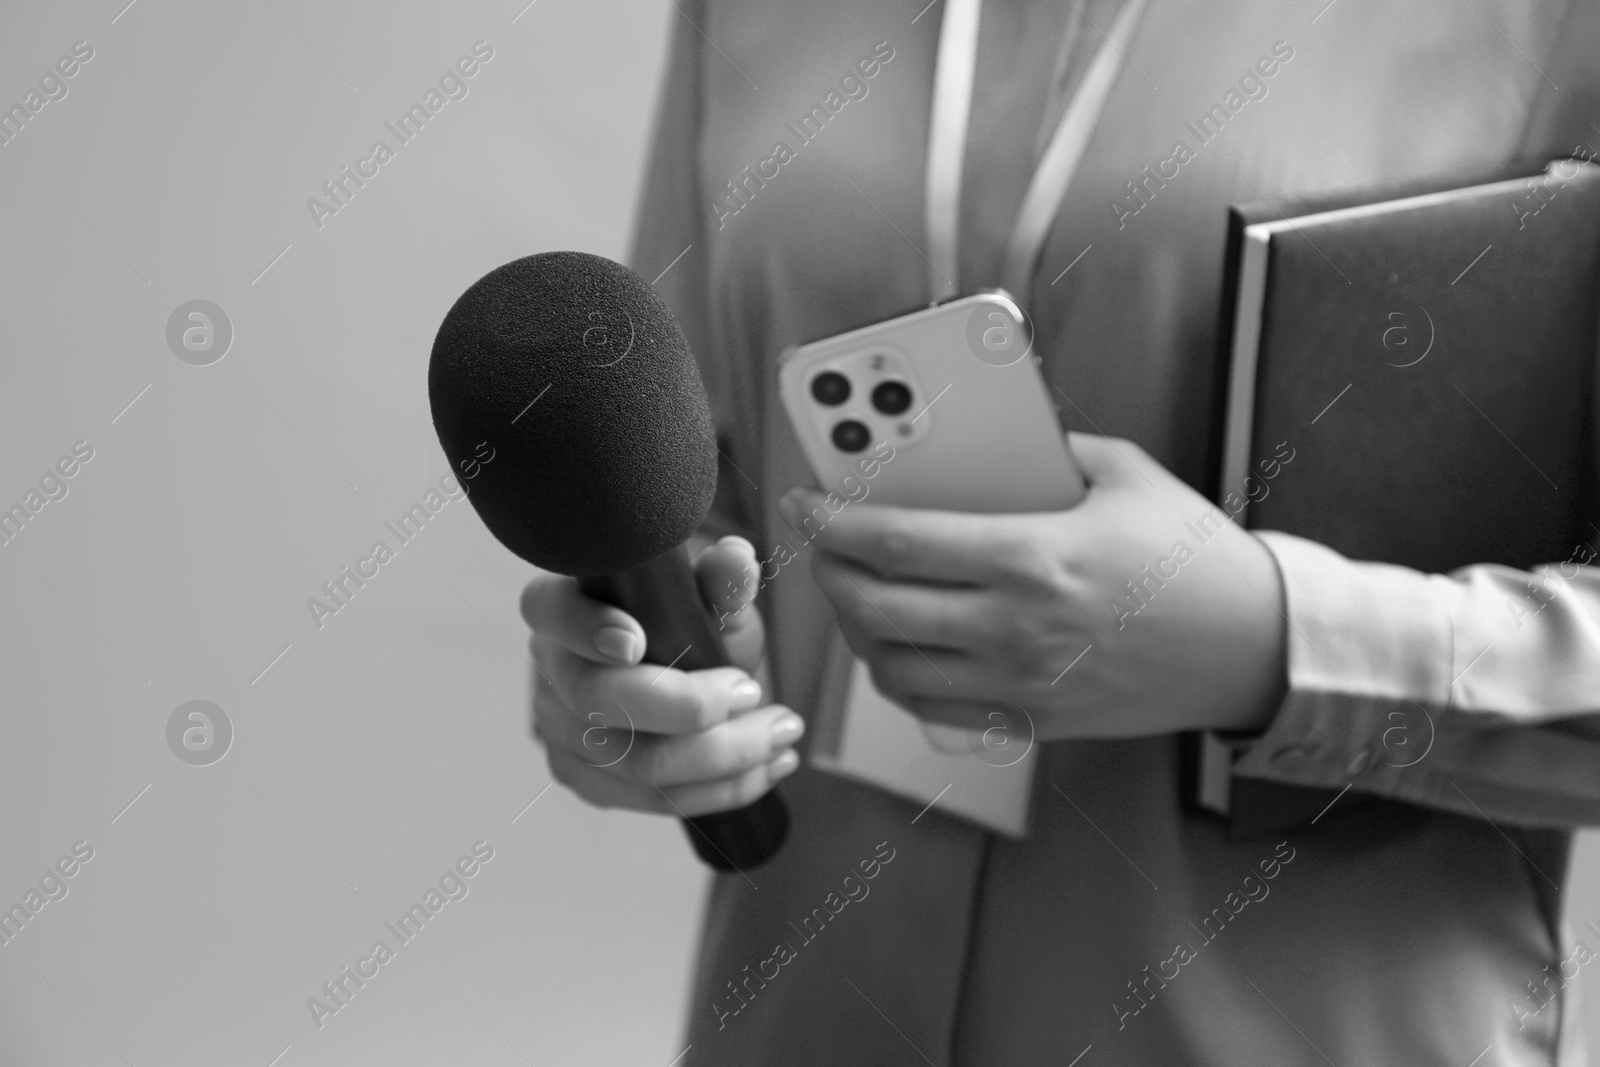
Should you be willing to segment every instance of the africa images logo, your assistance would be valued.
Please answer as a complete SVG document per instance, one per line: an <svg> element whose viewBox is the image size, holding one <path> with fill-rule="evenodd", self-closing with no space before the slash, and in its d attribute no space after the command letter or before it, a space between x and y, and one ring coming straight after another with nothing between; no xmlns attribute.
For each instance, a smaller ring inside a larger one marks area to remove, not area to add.
<svg viewBox="0 0 1600 1067"><path fill-rule="evenodd" d="M397 142L392 147L386 139L374 140L367 155L357 158L353 171L349 164L343 165L336 176L322 183L322 191L327 200L309 197L305 203L317 230L324 229L326 217L338 214L370 180L378 176L381 168L397 157L398 149L408 144L421 133L426 124L450 102L465 99L470 91L468 80L476 76L495 54L492 46L480 39L471 46L471 55L463 55L437 79L437 88L429 86L420 102L415 102L393 122L385 122L384 126Z"/></svg>
<svg viewBox="0 0 1600 1067"><path fill-rule="evenodd" d="M1215 103L1196 120L1185 123L1185 131L1199 143L1193 146L1181 139L1174 142L1170 155L1140 169L1139 175L1125 183L1127 196L1113 198L1109 204L1121 231L1129 218L1138 214L1153 200L1156 192L1181 174L1181 168L1196 158L1202 149L1221 134L1227 123L1251 102L1265 99L1269 92L1268 79L1274 77L1296 55L1293 46L1281 39L1272 45L1271 54L1263 56L1237 80L1237 88L1230 87L1219 102Z"/></svg>
<svg viewBox="0 0 1600 1067"><path fill-rule="evenodd" d="M169 748L178 759L193 766L207 766L222 759L230 749L234 734L230 717L220 706L209 700L195 699L183 703L170 714L166 727L166 737Z"/></svg>
<svg viewBox="0 0 1600 1067"><path fill-rule="evenodd" d="M94 47L86 40L79 40L72 45L70 53L62 55L37 80L37 89L29 87L19 101L0 111L0 147L6 146L19 137L29 123L35 120L49 103L64 100L70 91L69 83L95 55Z"/></svg>
<svg viewBox="0 0 1600 1067"><path fill-rule="evenodd" d="M339 1014L369 982L378 977L387 966L398 957L399 950L414 941L450 903L464 900L470 892L470 882L495 856L495 850L489 842L480 839L471 845L471 850L445 869L437 880L437 887L430 885L423 895L393 921L382 923L393 942L384 937L374 941L368 954L357 959L353 967L344 963L333 976L322 983L321 996L307 997L306 1006L317 1029L323 1029L327 1018Z"/></svg>
<svg viewBox="0 0 1600 1067"><path fill-rule="evenodd" d="M773 143L770 155L752 166L746 165L725 185L725 189L710 206L721 231L728 219L739 214L768 182L778 178L782 168L797 158L799 150L820 136L829 121L840 114L849 103L865 99L871 90L866 82L875 77L894 58L895 50L886 40L873 45L872 55L858 60L840 79L838 88L830 88L820 103L814 104L798 118L798 122L784 122L785 129L799 142L792 148L786 139Z"/></svg>
<svg viewBox="0 0 1600 1067"><path fill-rule="evenodd" d="M775 945L771 954L757 962L754 972L747 963L738 982L727 980L726 985L730 995L712 1001L711 1008L719 1023L718 1031L726 1029L728 1019L738 1015L755 1000L759 991L765 989L768 982L778 980L784 968L797 959L800 951L818 939L828 926L849 904L864 901L871 892L869 882L896 858L897 852L888 840L876 844L873 856L859 861L856 869L849 869L839 882L839 889L830 888L820 905L814 907L810 914L801 918L799 927L789 922L799 944L798 949L788 938L787 932Z"/></svg>
<svg viewBox="0 0 1600 1067"><path fill-rule="evenodd" d="M169 349L180 360L193 366L207 366L221 360L230 349L233 338L233 328L230 318L219 305L205 299L194 299L186 302L175 309L169 317L166 327L166 337Z"/></svg>

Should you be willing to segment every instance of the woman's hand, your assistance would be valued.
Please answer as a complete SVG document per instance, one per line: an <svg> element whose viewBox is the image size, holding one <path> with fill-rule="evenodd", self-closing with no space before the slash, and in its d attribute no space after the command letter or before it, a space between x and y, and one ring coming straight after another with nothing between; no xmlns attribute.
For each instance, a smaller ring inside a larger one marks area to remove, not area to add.
<svg viewBox="0 0 1600 1067"><path fill-rule="evenodd" d="M523 592L520 608L531 629L537 670L534 701L535 733L545 743L552 776L594 805L690 817L749 805L799 765L793 746L804 733L803 721L782 705L761 706L762 689L752 676L763 656L764 632L761 616L740 591L753 598L758 573L754 548L743 538L727 537L697 555L695 569L702 596L722 620L724 645L735 666L688 672L640 663L645 650L645 631L627 612L583 596L575 579L546 573L532 580Z"/></svg>
<svg viewBox="0 0 1600 1067"><path fill-rule="evenodd" d="M1071 433L1070 443L1091 486L1085 500L1066 512L995 516L852 503L830 519L815 541L814 577L836 608L843 633L881 691L926 720L979 729L993 726L989 713L1026 710L1039 740L1149 736L1196 729L1251 729L1266 726L1285 692L1286 621L1282 583L1269 549L1129 441ZM824 499L816 491L795 488L782 499L779 510L795 525Z"/></svg>

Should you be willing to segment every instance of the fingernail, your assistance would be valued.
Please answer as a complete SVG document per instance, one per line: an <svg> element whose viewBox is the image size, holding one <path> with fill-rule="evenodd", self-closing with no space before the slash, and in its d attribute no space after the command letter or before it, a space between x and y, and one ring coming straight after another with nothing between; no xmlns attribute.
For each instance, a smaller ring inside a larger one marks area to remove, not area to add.
<svg viewBox="0 0 1600 1067"><path fill-rule="evenodd" d="M742 546L748 549L751 555L755 555L756 553L753 543L746 538L742 536L734 534L729 534L719 539L718 545Z"/></svg>
<svg viewBox="0 0 1600 1067"><path fill-rule="evenodd" d="M781 497L778 506L780 512L786 521L793 522L800 511L801 505L801 490L795 488L788 491Z"/></svg>
<svg viewBox="0 0 1600 1067"><path fill-rule="evenodd" d="M789 749L768 764L769 779L774 781L786 777L798 768L800 760L799 755L793 749Z"/></svg>
<svg viewBox="0 0 1600 1067"><path fill-rule="evenodd" d="M731 710L736 712L749 710L759 705L761 697L761 687L755 680L747 678L736 683L730 691Z"/></svg>
<svg viewBox="0 0 1600 1067"><path fill-rule="evenodd" d="M603 655L624 664L631 664L633 655L635 638L631 631L619 627L607 625L596 630L592 638L592 642L597 651Z"/></svg>
<svg viewBox="0 0 1600 1067"><path fill-rule="evenodd" d="M804 723L798 716L790 714L782 717L772 725L770 737L773 748L783 748L794 744L804 734Z"/></svg>

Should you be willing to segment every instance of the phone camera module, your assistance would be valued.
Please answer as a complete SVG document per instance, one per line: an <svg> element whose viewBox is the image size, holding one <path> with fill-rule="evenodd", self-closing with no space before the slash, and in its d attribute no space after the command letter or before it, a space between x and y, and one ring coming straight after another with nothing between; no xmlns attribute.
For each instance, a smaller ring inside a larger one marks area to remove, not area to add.
<svg viewBox="0 0 1600 1067"><path fill-rule="evenodd" d="M833 371L824 371L811 381L811 391L814 398L821 404L832 407L843 404L851 395L851 386L849 380L841 374Z"/></svg>
<svg viewBox="0 0 1600 1067"><path fill-rule="evenodd" d="M871 397L874 408L885 415L897 415L906 411L911 403L911 391L905 383L894 380L888 380L877 385L873 390Z"/></svg>
<svg viewBox="0 0 1600 1067"><path fill-rule="evenodd" d="M871 436L869 428L860 421L848 419L836 424L831 433L832 442L840 451L848 453L857 453L862 451L869 445Z"/></svg>

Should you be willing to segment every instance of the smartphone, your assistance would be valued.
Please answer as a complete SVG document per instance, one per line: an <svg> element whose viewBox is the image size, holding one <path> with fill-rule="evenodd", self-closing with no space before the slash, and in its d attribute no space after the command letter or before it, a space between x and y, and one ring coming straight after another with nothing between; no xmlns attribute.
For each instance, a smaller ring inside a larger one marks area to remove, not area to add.
<svg viewBox="0 0 1600 1067"><path fill-rule="evenodd" d="M1087 492L1039 369L1028 319L1008 293L994 289L822 340L788 348L779 357L779 389L783 405L820 488L831 492L846 484L862 457L884 458L872 485L872 501L908 507L1000 514L1068 509ZM822 769L856 778L922 803L936 792L949 812L1010 836L1026 836L1033 761L1006 755L989 743L992 733L922 722L875 690L865 664L857 659L837 724L816 732L835 739L825 750L813 744L812 759ZM1033 749L1030 719L1025 754ZM995 766L1015 767L1010 774L996 773Z"/></svg>
<svg viewBox="0 0 1600 1067"><path fill-rule="evenodd" d="M864 455L892 445L893 462L884 464L872 490L875 501L902 506L986 513L1008 513L1059 510L1075 505L1087 491L1042 377L1027 318L1008 293L992 289L839 335L784 350L779 361L779 390L787 415L821 489L834 490Z"/></svg>

